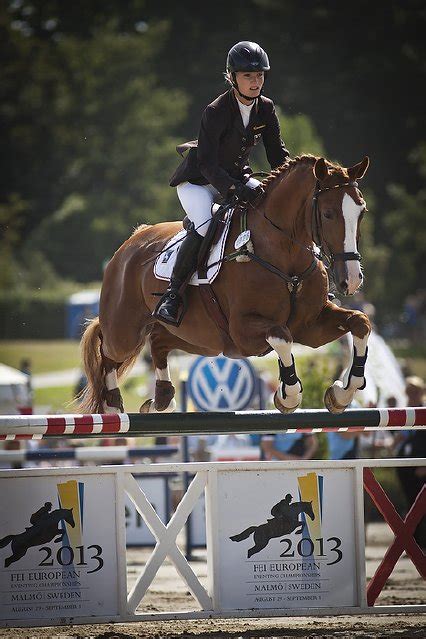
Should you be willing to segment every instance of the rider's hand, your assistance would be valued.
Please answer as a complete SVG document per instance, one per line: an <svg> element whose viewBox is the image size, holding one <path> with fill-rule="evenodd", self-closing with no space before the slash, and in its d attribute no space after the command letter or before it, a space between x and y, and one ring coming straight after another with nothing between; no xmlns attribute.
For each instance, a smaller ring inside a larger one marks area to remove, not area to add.
<svg viewBox="0 0 426 639"><path fill-rule="evenodd" d="M245 184L241 183L236 183L235 186L234 192L238 199L244 202L253 203L259 196L263 194L263 189L260 185L255 188L251 188Z"/></svg>

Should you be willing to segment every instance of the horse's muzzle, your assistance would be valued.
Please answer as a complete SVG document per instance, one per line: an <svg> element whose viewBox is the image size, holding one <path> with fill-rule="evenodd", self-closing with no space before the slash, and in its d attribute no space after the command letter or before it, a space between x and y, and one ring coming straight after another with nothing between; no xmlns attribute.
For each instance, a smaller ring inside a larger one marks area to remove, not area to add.
<svg viewBox="0 0 426 639"><path fill-rule="evenodd" d="M334 263L333 274L337 290L342 295L353 295L360 287L363 281L363 277L359 261L346 261L340 260Z"/></svg>

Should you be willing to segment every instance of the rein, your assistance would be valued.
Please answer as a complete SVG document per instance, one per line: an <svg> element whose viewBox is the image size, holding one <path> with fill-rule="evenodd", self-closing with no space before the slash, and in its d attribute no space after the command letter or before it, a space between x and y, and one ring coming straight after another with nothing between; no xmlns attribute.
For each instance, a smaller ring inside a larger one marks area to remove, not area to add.
<svg viewBox="0 0 426 639"><path fill-rule="evenodd" d="M311 247L298 241L272 221L263 210L263 217L269 221L272 226L287 236L291 242L300 246L312 254L313 258L312 262L301 274L293 276L288 275L267 261L248 250L247 246L243 247L236 251L224 257L221 261L231 261L242 255L246 256L279 277L286 282L291 295L291 308L294 309L297 292L303 280L307 278L317 268L318 260L322 261L327 269L331 268L336 260L351 261L361 261L361 255L357 252L347 252L337 253L327 252L322 245L320 215L318 203L318 198L320 194L335 189L347 187L353 187L358 188L358 183L355 181L350 181L330 187L320 188L320 183L317 179L312 201L312 217L311 221L312 237L315 246ZM247 209L243 214L245 230L247 229L246 219Z"/></svg>

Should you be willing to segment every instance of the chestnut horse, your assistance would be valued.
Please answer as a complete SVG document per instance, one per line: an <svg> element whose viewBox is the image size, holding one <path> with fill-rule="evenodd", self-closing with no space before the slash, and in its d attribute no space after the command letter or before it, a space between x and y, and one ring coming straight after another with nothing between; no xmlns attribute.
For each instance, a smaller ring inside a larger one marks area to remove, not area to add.
<svg viewBox="0 0 426 639"><path fill-rule="evenodd" d="M248 262L225 261L213 285L216 298L228 322L229 343L204 305L198 286L188 286L188 309L179 327L166 325L151 317L158 300L153 292L164 292L168 282L156 280L153 271L153 260L170 238L183 227L179 221L140 226L117 251L105 269L98 317L89 323L82 338L83 357L88 383L82 397L81 411L90 412L118 412L124 410L117 382L134 363L148 337L156 378L155 398L146 400L140 409L141 413L175 410L174 389L169 376L168 355L174 349L207 356L223 354L235 357L260 356L273 349L279 356L280 383L274 399L276 407L283 412L293 412L302 400L302 386L296 372L292 349L294 342L316 348L351 332L353 340L352 361L342 381L337 380L327 389L324 400L330 412L342 412L351 402L356 391L365 386L364 369L371 326L366 315L358 311L341 308L328 300L328 278L322 259L329 261L339 293L346 295L356 293L363 279L357 248L360 224L366 207L356 181L364 176L369 164L368 158L347 169L320 158L308 155L289 160L263 180L265 194L261 203L249 211L247 218L255 251ZM240 232L239 215L232 219L225 254L234 253L234 243Z"/></svg>

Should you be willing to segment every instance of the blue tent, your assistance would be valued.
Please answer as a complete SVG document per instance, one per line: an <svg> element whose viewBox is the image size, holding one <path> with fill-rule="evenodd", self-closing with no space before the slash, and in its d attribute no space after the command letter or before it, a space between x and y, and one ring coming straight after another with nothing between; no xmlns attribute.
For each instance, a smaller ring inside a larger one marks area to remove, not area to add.
<svg viewBox="0 0 426 639"><path fill-rule="evenodd" d="M66 337L73 339L79 339L83 331L86 321L95 317L99 314L99 303L100 291L96 290L89 290L76 293L70 296L67 302L66 315Z"/></svg>

